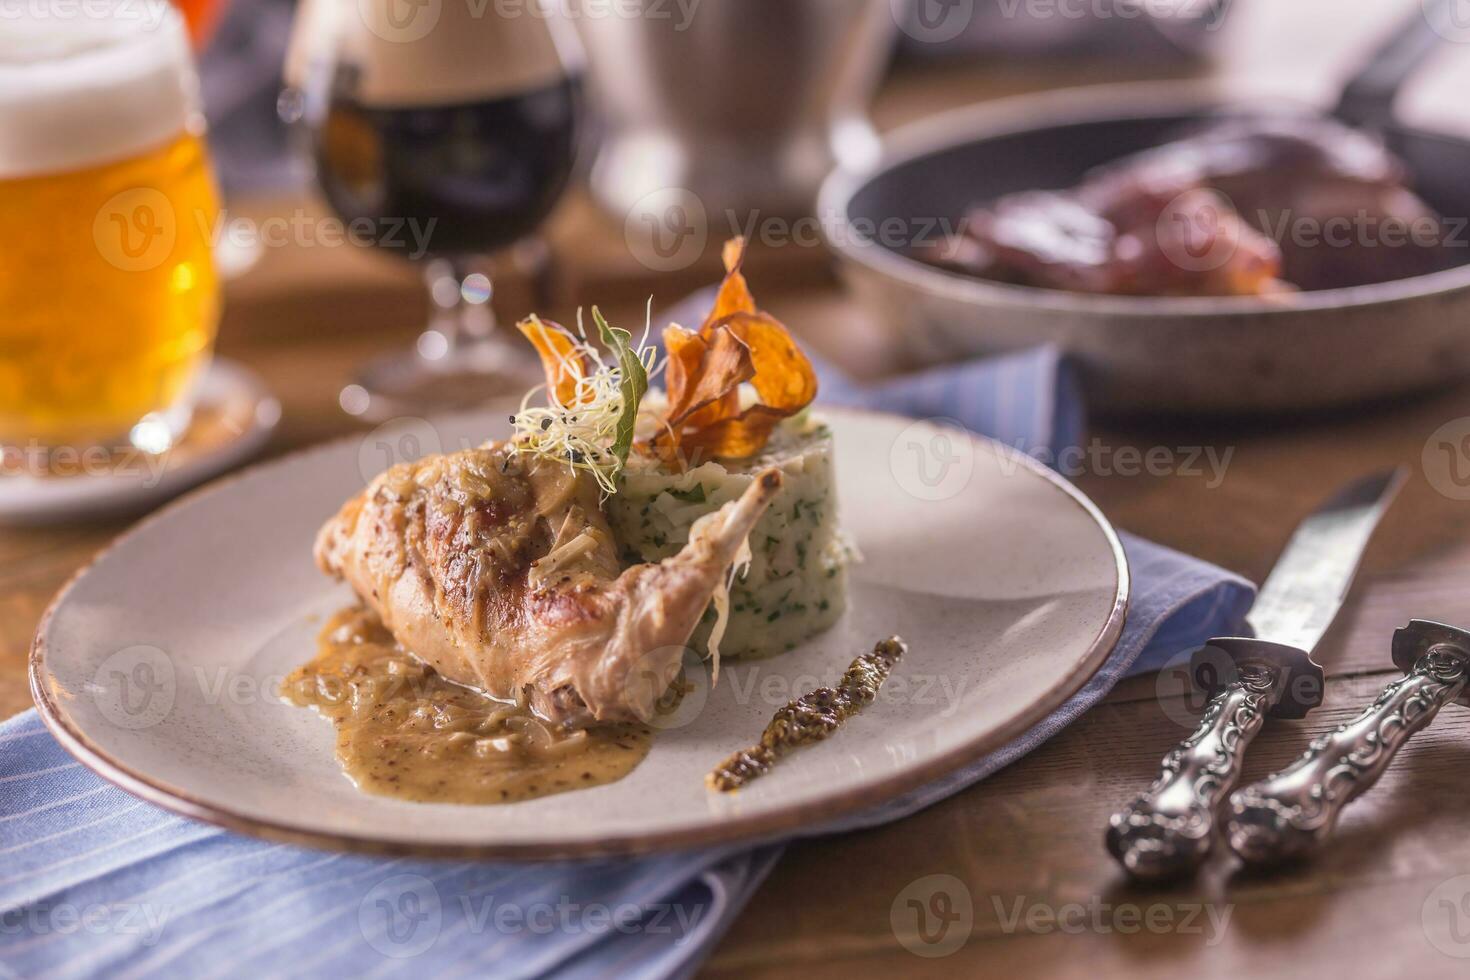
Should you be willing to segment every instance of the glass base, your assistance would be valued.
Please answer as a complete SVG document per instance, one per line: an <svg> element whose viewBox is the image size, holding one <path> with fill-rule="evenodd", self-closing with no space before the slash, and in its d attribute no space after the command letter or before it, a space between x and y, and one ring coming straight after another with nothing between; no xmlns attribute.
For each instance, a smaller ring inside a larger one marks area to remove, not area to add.
<svg viewBox="0 0 1470 980"><path fill-rule="evenodd" d="M192 420L194 404L194 395L191 391L189 396L168 410L151 413L143 418L128 431L128 442L142 452L158 455L168 452L187 431Z"/></svg>
<svg viewBox="0 0 1470 980"><path fill-rule="evenodd" d="M347 414L375 423L407 416L417 417L476 409L497 397L518 396L544 380L538 360L527 344L524 350L497 337L453 342L431 329L420 336L416 350L387 355L368 362L339 394L339 404Z"/></svg>
<svg viewBox="0 0 1470 980"><path fill-rule="evenodd" d="M23 457L34 460L47 458L74 459L81 453L96 458L100 454L122 454L134 451L157 456L167 454L190 427L195 397L193 384L170 408L150 412L127 428L116 428L99 423L85 424L77 423L67 427L54 427L44 438L33 435L37 427L24 419L0 419L0 457L7 460Z"/></svg>

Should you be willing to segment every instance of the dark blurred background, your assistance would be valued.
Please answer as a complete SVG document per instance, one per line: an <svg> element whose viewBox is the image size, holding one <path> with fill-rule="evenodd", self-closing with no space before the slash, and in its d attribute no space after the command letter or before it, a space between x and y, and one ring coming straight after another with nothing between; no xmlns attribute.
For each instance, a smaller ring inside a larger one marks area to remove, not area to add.
<svg viewBox="0 0 1470 980"><path fill-rule="evenodd" d="M1226 84L1303 99L1327 97L1338 79L1404 11L1404 5L1375 0L1141 0L995 0L918 0L935 6L926 28L922 9L911 0L891 0L901 25L888 74L953 76L947 97L960 104L990 95L1110 81L1165 77L1210 77L1226 53L1231 67ZM230 194L281 190L305 185L309 176L287 150L285 135L276 115L283 58L295 5L294 0L226 0L204 51L202 72L213 150L222 183ZM1470 81L1470 62L1460 68L1448 57L1411 95L1405 116L1443 128L1470 128L1456 102ZM901 106L878 108L879 129L904 116ZM951 37L955 14L963 14L963 29ZM711 4L735 0L699 0Z"/></svg>

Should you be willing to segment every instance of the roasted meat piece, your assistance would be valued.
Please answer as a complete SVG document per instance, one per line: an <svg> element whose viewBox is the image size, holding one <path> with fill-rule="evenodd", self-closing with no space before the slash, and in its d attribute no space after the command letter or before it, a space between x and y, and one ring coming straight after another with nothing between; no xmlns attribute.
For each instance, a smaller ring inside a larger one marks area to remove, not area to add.
<svg viewBox="0 0 1470 980"><path fill-rule="evenodd" d="M1090 173L1076 189L1010 194L967 215L963 234L919 256L927 261L992 280L1075 292L1121 295L1257 295L1295 289L1313 290L1371 283L1427 273L1450 265L1436 213L1407 188L1407 170L1379 141L1329 120L1309 117L1251 117L1218 121L1161 146L1129 156Z"/></svg>
<svg viewBox="0 0 1470 980"><path fill-rule="evenodd" d="M782 484L779 471L762 473L739 499L694 523L688 545L671 559L621 570L612 535L599 506L599 490L592 477L545 458L516 454L507 444L491 445L395 466L377 478L322 527L316 543L316 561L325 572L344 578L383 621L399 643L448 678L509 701L525 695L538 715L568 725L649 719L681 667L683 647L736 558L752 528Z"/></svg>
<svg viewBox="0 0 1470 980"><path fill-rule="evenodd" d="M1275 243L1245 223L1229 203L1210 191L1194 187L1163 192L1137 184L1110 200L1099 194L1036 192L1014 195L971 215L966 230L986 265L973 271L993 279L1076 292L1116 295L1240 295L1279 291L1282 256Z"/></svg>

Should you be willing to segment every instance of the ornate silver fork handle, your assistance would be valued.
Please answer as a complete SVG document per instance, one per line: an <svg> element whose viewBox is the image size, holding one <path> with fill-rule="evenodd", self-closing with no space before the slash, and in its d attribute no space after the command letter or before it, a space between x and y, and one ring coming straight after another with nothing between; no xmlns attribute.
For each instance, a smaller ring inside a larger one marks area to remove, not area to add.
<svg viewBox="0 0 1470 980"><path fill-rule="evenodd" d="M1404 677L1389 685L1375 701L1357 717L1312 741L1304 754L1283 771L1234 793L1230 798L1226 829L1230 847L1249 864L1271 864L1305 853L1325 841L1331 834L1345 805L1375 784L1403 744L1432 721L1442 707L1460 696L1470 675L1470 655L1458 646L1443 644L1430 647Z"/></svg>
<svg viewBox="0 0 1470 980"><path fill-rule="evenodd" d="M1145 793L1111 817L1105 840L1109 851L1131 876L1152 880L1180 875L1196 869L1208 854L1213 842L1216 804L1238 781L1245 749L1260 730L1266 716L1279 696L1278 672L1269 667L1242 667L1237 678L1219 690L1209 702L1196 731L1164 757L1159 776Z"/></svg>

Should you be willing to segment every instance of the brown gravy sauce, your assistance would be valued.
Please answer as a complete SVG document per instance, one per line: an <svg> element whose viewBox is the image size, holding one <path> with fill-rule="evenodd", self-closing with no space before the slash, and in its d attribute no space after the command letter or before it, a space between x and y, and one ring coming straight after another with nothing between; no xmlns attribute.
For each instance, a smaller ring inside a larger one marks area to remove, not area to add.
<svg viewBox="0 0 1470 980"><path fill-rule="evenodd" d="M570 732L536 717L526 706L503 703L449 681L399 647L374 613L356 606L335 614L320 631L317 656L284 679L280 695L291 704L314 708L336 727L336 756L345 774L364 792L414 801L471 804L509 803L613 782L628 774L648 754L654 730L644 725L622 724Z"/></svg>

